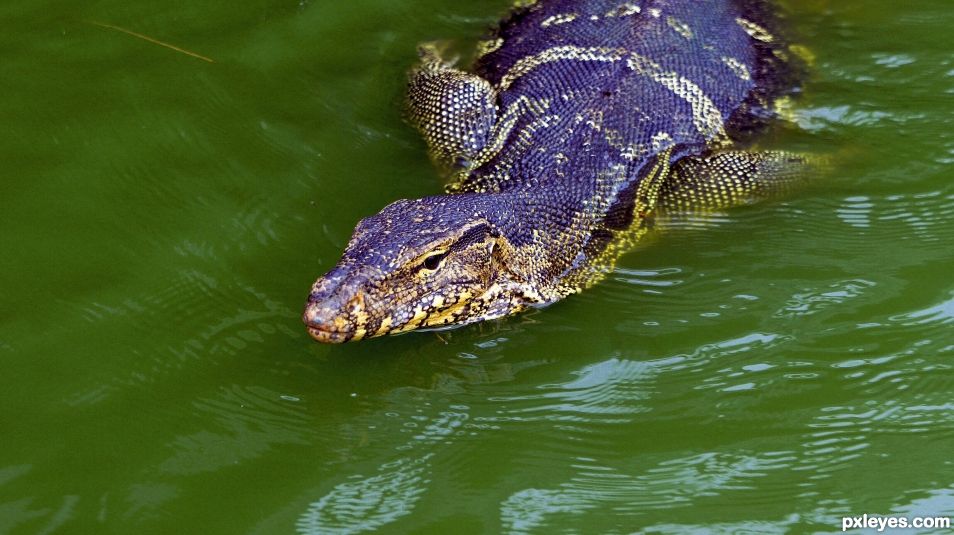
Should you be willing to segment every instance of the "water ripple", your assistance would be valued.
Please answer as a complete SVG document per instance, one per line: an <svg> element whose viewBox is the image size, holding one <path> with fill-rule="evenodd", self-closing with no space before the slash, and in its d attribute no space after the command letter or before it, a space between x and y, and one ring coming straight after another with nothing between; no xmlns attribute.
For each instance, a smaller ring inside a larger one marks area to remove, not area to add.
<svg viewBox="0 0 954 535"><path fill-rule="evenodd" d="M193 474L218 470L244 460L260 457L277 445L299 444L308 445L314 434L307 426L308 419L304 408L297 403L260 387L241 387L236 385L222 391L214 398L196 400L193 404L202 420L215 421L221 431L205 430L177 437L170 445L176 454L157 465L160 471L172 474Z"/></svg>
<svg viewBox="0 0 954 535"><path fill-rule="evenodd" d="M954 322L954 293L948 299L937 304L923 309L896 315L890 317L890 321L899 323L903 326L908 326L932 324L948 325Z"/></svg>
<svg viewBox="0 0 954 535"><path fill-rule="evenodd" d="M355 476L353 480L339 484L330 492L309 506L308 510L298 520L296 525L298 533L309 534L342 534L372 531L411 513L415 504L425 491L429 481L427 475L432 454L426 454L418 458L400 459L391 464L381 466L379 474L369 477Z"/></svg>
<svg viewBox="0 0 954 535"><path fill-rule="evenodd" d="M613 358L584 368L574 373L578 378L565 383L539 386L542 393L535 393L523 396L510 396L492 400L510 403L530 400L543 402L543 404L512 410L508 413L515 419L533 418L533 413L542 413L547 418L561 419L561 415L578 416L585 421L589 415L633 414L647 410L639 407L639 402L648 398L647 389L658 369L658 364L620 360Z"/></svg>
<svg viewBox="0 0 954 535"><path fill-rule="evenodd" d="M788 318L813 315L830 307L835 307L850 300L861 297L870 289L875 287L876 283L862 279L853 279L830 284L827 288L820 290L812 290L794 294L781 310L775 313L775 317Z"/></svg>
<svg viewBox="0 0 954 535"><path fill-rule="evenodd" d="M567 517L590 515L594 509L616 515L637 515L648 509L655 510L690 506L697 501L729 491L736 491L754 488L754 480L765 476L767 472L784 469L787 463L770 455L703 453L664 460L640 472L632 473L608 466L596 464L574 464L574 476L554 488L526 488L513 493L501 505L500 517L505 531L512 533L524 533L563 524Z"/></svg>
<svg viewBox="0 0 954 535"><path fill-rule="evenodd" d="M405 429L413 433L409 440L396 448L399 455L373 469L374 475L355 474L309 505L306 512L301 515L296 524L298 532L303 534L354 533L375 530L411 513L417 503L428 489L431 481L432 465L438 446L445 450L447 444L453 443L452 436L464 432L464 426L469 417L463 406L457 410L440 412L434 417L411 418L404 421Z"/></svg>
<svg viewBox="0 0 954 535"><path fill-rule="evenodd" d="M844 198L838 206L833 207L836 216L843 222L863 232L875 232L880 236L889 235L897 239L906 239L915 238L928 243L951 238L954 232L948 223L954 216L954 195L939 190L914 193L897 193L881 195L857 195Z"/></svg>

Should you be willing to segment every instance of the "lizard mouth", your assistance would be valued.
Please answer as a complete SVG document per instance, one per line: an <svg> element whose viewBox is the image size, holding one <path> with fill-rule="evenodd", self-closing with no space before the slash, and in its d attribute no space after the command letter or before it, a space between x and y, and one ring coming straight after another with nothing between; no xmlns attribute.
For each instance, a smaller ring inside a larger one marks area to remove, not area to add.
<svg viewBox="0 0 954 535"><path fill-rule="evenodd" d="M313 293L310 297L302 316L302 320L306 327L308 334L314 339L319 342L331 344L339 344L363 338L366 332L362 329L366 316L363 312L363 294L357 293L343 304L337 296L328 297L318 296ZM359 315L364 316L359 321Z"/></svg>
<svg viewBox="0 0 954 535"><path fill-rule="evenodd" d="M317 327L313 325L307 325L306 328L309 335L316 341L329 344L340 344L359 338L355 336L356 332L346 331L332 330L321 327Z"/></svg>
<svg viewBox="0 0 954 535"><path fill-rule="evenodd" d="M341 344L360 337L356 335L356 331L348 328L347 324L338 318L327 318L322 312L322 310L315 307L310 306L305 309L302 319L304 324L309 335L316 341L329 344Z"/></svg>

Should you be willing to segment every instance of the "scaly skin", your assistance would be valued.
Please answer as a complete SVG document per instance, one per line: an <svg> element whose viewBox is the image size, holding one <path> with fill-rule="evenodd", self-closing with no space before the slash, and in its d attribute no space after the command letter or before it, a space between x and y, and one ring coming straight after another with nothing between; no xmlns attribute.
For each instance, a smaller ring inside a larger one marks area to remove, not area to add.
<svg viewBox="0 0 954 535"><path fill-rule="evenodd" d="M455 174L447 194L394 203L360 222L338 265L314 284L303 317L311 336L322 342L336 343L424 328L444 328L515 314L531 306L544 306L588 287L610 271L618 257L649 231L656 211L724 207L763 197L792 183L804 158L793 154L742 151L767 122L774 101L797 85L789 50L777 37L768 4L753 0L542 0L522 3L484 44L471 74L444 63L433 47L422 47L422 64L412 72L409 88L409 117L428 142L435 161Z"/></svg>

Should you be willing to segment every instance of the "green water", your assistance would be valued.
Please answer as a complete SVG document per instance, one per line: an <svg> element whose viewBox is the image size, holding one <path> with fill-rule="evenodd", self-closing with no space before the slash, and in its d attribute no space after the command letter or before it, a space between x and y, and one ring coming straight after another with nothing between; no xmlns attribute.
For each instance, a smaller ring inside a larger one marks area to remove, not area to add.
<svg viewBox="0 0 954 535"><path fill-rule="evenodd" d="M165 2L23 0L0 5L0 163L0 364L0 533L329 533L377 529L393 533L830 532L840 530L842 515L954 516L954 171L954 13L948 0L800 2L794 20L816 57L816 76L797 114L803 131L785 130L775 144L851 154L826 182L783 202L737 210L702 232L671 232L628 256L606 284L545 310L493 324L330 347L311 342L298 319L308 288L336 260L356 221L393 200L436 193L440 186L418 138L400 119L404 75L419 41L445 37L471 42L502 13L506 0ZM121 26L207 56L209 63L90 22Z"/></svg>

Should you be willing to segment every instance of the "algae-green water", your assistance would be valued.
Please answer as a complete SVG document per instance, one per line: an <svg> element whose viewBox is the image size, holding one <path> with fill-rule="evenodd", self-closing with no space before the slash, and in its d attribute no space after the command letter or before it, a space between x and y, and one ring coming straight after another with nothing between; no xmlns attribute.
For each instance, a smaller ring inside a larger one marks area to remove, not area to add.
<svg viewBox="0 0 954 535"><path fill-rule="evenodd" d="M310 341L298 318L312 280L333 265L357 221L394 200L434 194L442 187L421 142L400 116L405 76L420 41L444 38L471 44L506 11L506 0L174 2L25 0L0 6L0 296L0 533L471 533L792 533L840 531L845 515L954 516L954 127L954 10L948 0L792 2L792 24L814 57L813 77L794 109L795 124L769 135L774 146L840 155L831 176L783 200L722 213L702 229L661 234L627 256L604 284L540 312L436 335L420 333L331 347ZM208 61L123 32L118 27L205 57Z"/></svg>

